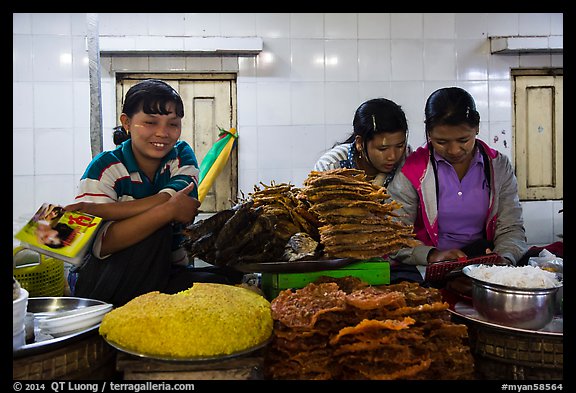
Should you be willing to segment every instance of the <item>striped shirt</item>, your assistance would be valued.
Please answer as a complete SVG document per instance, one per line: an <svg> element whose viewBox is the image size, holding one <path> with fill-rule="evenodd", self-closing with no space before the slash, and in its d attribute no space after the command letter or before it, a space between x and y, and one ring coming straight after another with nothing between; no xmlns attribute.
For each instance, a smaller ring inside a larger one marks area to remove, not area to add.
<svg viewBox="0 0 576 393"><path fill-rule="evenodd" d="M139 168L132 150L131 140L129 139L113 150L102 152L91 161L80 181L75 202L82 202L104 203L126 201L144 198L161 192L165 192L173 195L178 191L186 187L191 181L198 184L199 169L196 157L191 147L185 141L178 141L172 150L163 158L153 179L149 179ZM172 248L172 262L179 264L188 264L187 254L181 245L184 238L182 233L183 225L174 223L173 228L174 234ZM108 256L100 256L102 238L111 223L110 221L103 225L93 244L92 251L97 258L104 258ZM197 186L189 195L198 199Z"/></svg>

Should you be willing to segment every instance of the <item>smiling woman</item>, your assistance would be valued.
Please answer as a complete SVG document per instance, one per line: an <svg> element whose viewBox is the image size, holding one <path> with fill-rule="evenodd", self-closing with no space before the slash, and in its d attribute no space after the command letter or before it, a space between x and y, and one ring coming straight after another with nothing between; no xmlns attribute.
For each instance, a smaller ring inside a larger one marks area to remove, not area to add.
<svg viewBox="0 0 576 393"><path fill-rule="evenodd" d="M172 293L191 287L195 281L230 283L241 280L241 275L237 274L230 278L218 269L190 269L186 252L182 246L184 225L194 221L200 205L197 186L199 170L195 153L187 142L179 140L184 109L181 97L170 85L158 79L148 79L135 84L127 92L120 117L121 125L115 129L114 140L118 145L115 150L103 152L92 160L81 179L75 203L66 206L66 210L81 210L103 218L105 222L95 239L87 261L71 274L71 289L75 296L92 298L120 305L141 294L153 291Z"/></svg>

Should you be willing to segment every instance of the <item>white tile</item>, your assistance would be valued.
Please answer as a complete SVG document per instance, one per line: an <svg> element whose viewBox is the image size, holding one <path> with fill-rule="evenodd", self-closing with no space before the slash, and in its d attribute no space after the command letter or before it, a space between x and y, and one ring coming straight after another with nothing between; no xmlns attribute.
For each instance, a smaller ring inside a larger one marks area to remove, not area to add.
<svg viewBox="0 0 576 393"><path fill-rule="evenodd" d="M555 54L551 55L551 66L554 67L563 67L563 54Z"/></svg>
<svg viewBox="0 0 576 393"><path fill-rule="evenodd" d="M496 121L511 121L512 115L512 107L513 101L511 88L511 83L508 81L490 81L488 87L489 85L489 119L491 122Z"/></svg>
<svg viewBox="0 0 576 393"><path fill-rule="evenodd" d="M564 232L563 223L563 201L553 201L553 212L554 216L553 217L554 237L553 241L557 241L563 239Z"/></svg>
<svg viewBox="0 0 576 393"><path fill-rule="evenodd" d="M327 82L325 85L325 124L351 124L355 112L360 103L358 98L359 96L358 87L357 83L349 82Z"/></svg>
<svg viewBox="0 0 576 393"><path fill-rule="evenodd" d="M185 35L188 36L200 36L199 37L216 36L220 35L221 31L220 26L220 13L185 13Z"/></svg>
<svg viewBox="0 0 576 393"><path fill-rule="evenodd" d="M553 235L553 218L554 214L552 210L554 205L548 201L534 201L532 202L522 202L524 223L526 232L527 242L530 245L544 245L549 244L555 241Z"/></svg>
<svg viewBox="0 0 576 393"><path fill-rule="evenodd" d="M264 126L289 124L291 118L290 97L290 84L287 82L275 82L270 83L257 83L257 113L258 125Z"/></svg>
<svg viewBox="0 0 576 393"><path fill-rule="evenodd" d="M384 40L379 39L375 40L358 40L358 79L361 81L389 81L391 78L391 40Z"/></svg>
<svg viewBox="0 0 576 393"><path fill-rule="evenodd" d="M90 128L91 104L90 100L91 96L90 87L90 82L73 82L73 105L74 109L73 114L73 125L77 127Z"/></svg>
<svg viewBox="0 0 576 393"><path fill-rule="evenodd" d="M38 35L44 34L69 36L71 33L71 14L65 13L32 13L32 33Z"/></svg>
<svg viewBox="0 0 576 393"><path fill-rule="evenodd" d="M227 37L250 36L256 36L256 14L252 13L222 13L220 16L220 23L221 35Z"/></svg>
<svg viewBox="0 0 576 393"><path fill-rule="evenodd" d="M321 13L290 13L290 34L291 38L305 38L309 39L318 38L324 38L324 15Z"/></svg>
<svg viewBox="0 0 576 393"><path fill-rule="evenodd" d="M222 71L222 57L211 57L187 56L183 58L184 62L184 69L187 71ZM176 67L176 65L180 63L178 60L182 58L177 58L174 65L171 65L169 60L165 66L169 66ZM150 67L153 68L154 67L152 63L153 58L150 58Z"/></svg>
<svg viewBox="0 0 576 393"><path fill-rule="evenodd" d="M291 81L324 81L324 40L318 40L292 39L291 42L291 62Z"/></svg>
<svg viewBox="0 0 576 393"><path fill-rule="evenodd" d="M420 135L424 138L423 122L425 98L422 82L418 81L408 81L404 82L400 81L391 82L389 93L385 97L395 102L400 105L406 116L408 124L409 134L409 140L418 140Z"/></svg>
<svg viewBox="0 0 576 393"><path fill-rule="evenodd" d="M363 102L372 98L383 97L387 98L390 93L390 81L379 82L369 81L361 82L358 84L359 88L359 101Z"/></svg>
<svg viewBox="0 0 576 393"><path fill-rule="evenodd" d="M303 186L304 181L307 179L311 169L309 167L305 167L299 168L300 167L295 167L292 171L291 178L291 182L295 187L302 188Z"/></svg>
<svg viewBox="0 0 576 393"><path fill-rule="evenodd" d="M519 58L520 68L539 67L551 67L551 56L548 54L520 54Z"/></svg>
<svg viewBox="0 0 576 393"><path fill-rule="evenodd" d="M491 80L511 80L511 69L519 67L519 55L491 55L488 59L488 78Z"/></svg>
<svg viewBox="0 0 576 393"><path fill-rule="evenodd" d="M13 34L32 34L31 20L32 14L28 13L13 13L13 18L12 22Z"/></svg>
<svg viewBox="0 0 576 393"><path fill-rule="evenodd" d="M391 30L391 14L387 13L358 13L358 38L363 39L390 39Z"/></svg>
<svg viewBox="0 0 576 393"><path fill-rule="evenodd" d="M422 80L423 78L424 67L423 60L423 45L422 40L393 39L391 43L391 50L392 64L391 66L392 80Z"/></svg>
<svg viewBox="0 0 576 393"><path fill-rule="evenodd" d="M75 128L73 131L74 138L73 143L73 174L78 181L88 166L92 158L90 131L90 127L85 127L83 128ZM103 139L105 139L109 136L103 133ZM102 150L108 150L103 148Z"/></svg>
<svg viewBox="0 0 576 393"><path fill-rule="evenodd" d="M290 40L283 38L276 39L272 38L264 40L262 52L256 57L256 73L259 78L265 78L268 80L273 80L288 81L291 76L291 55Z"/></svg>
<svg viewBox="0 0 576 393"><path fill-rule="evenodd" d="M182 56L151 56L149 59L149 65L150 71L172 72L183 71L187 69L187 65L186 58Z"/></svg>
<svg viewBox="0 0 576 393"><path fill-rule="evenodd" d="M87 13L73 13L71 16L71 34L77 38L82 38L84 39L87 35L88 30ZM98 16L98 24L99 22L99 13Z"/></svg>
<svg viewBox="0 0 576 393"><path fill-rule="evenodd" d="M258 112L257 101L257 83L243 83L239 80L237 87L237 113L239 129L246 126L256 126L258 123L257 110Z"/></svg>
<svg viewBox="0 0 576 393"><path fill-rule="evenodd" d="M456 38L461 39L485 39L488 37L487 32L487 27L486 14L478 13L457 13L455 16L455 24Z"/></svg>
<svg viewBox="0 0 576 393"><path fill-rule="evenodd" d="M148 14L148 34L162 36L185 36L185 14L181 13L154 13L152 14Z"/></svg>
<svg viewBox="0 0 576 393"><path fill-rule="evenodd" d="M30 153L33 151L34 143L33 129L15 129L13 132L13 147L12 154L13 176L22 175L30 176L34 175L34 163L35 155Z"/></svg>
<svg viewBox="0 0 576 393"><path fill-rule="evenodd" d="M423 14L419 13L395 13L391 15L391 39L419 39L423 38Z"/></svg>
<svg viewBox="0 0 576 393"><path fill-rule="evenodd" d="M148 34L148 14L144 13L99 13L99 23L98 27L100 36L117 36L144 35Z"/></svg>
<svg viewBox="0 0 576 393"><path fill-rule="evenodd" d="M274 181L275 184L285 183L289 183L293 184L292 169L282 168L263 168L258 171L258 184L262 189L261 182L267 185L271 185Z"/></svg>
<svg viewBox="0 0 576 393"><path fill-rule="evenodd" d="M290 13L258 13L256 16L256 35L265 38L290 38Z"/></svg>
<svg viewBox="0 0 576 393"><path fill-rule="evenodd" d="M295 168L307 168L307 173L312 170L314 165L319 157L318 153L324 144L325 138L324 127L319 125L317 126L295 126L291 127L292 143L292 166Z"/></svg>
<svg viewBox="0 0 576 393"><path fill-rule="evenodd" d="M358 81L358 55L357 40L326 40L325 45L325 62L325 81Z"/></svg>
<svg viewBox="0 0 576 393"><path fill-rule="evenodd" d="M22 223L22 217L30 217L38 208L40 204L36 205L35 200L35 191L34 182L35 178L32 176L13 176L12 186L13 198L12 210L13 220Z"/></svg>
<svg viewBox="0 0 576 393"><path fill-rule="evenodd" d="M425 39L452 39L456 38L455 15L454 13L423 13L423 35Z"/></svg>
<svg viewBox="0 0 576 393"><path fill-rule="evenodd" d="M77 183L77 179L72 175L39 175L34 177L35 201L34 205L38 208L43 203L48 202L63 205L65 205L73 202L76 193Z"/></svg>
<svg viewBox="0 0 576 393"><path fill-rule="evenodd" d="M563 27L563 14L561 13L554 13L552 14L551 15L551 34L554 35L563 35L564 30Z"/></svg>
<svg viewBox="0 0 576 393"><path fill-rule="evenodd" d="M456 79L456 53L454 41L450 40L426 40L424 44L424 80L452 80Z"/></svg>
<svg viewBox="0 0 576 393"><path fill-rule="evenodd" d="M258 145L258 128L254 126L238 127L238 166L243 170L256 170L258 167L258 155L256 154Z"/></svg>
<svg viewBox="0 0 576 393"><path fill-rule="evenodd" d="M116 57L116 56L112 58L112 70L117 71L125 71L129 72L140 71L149 71L149 58L141 56L135 57Z"/></svg>
<svg viewBox="0 0 576 393"><path fill-rule="evenodd" d="M34 80L38 81L69 81L73 79L72 70L72 45L71 38L66 36L43 35L41 36L34 36L33 41L33 48L34 52L33 63Z"/></svg>
<svg viewBox="0 0 576 393"><path fill-rule="evenodd" d="M458 80L486 80L487 76L488 60L490 56L488 40L481 39L483 40L456 40L456 56L457 62L456 71Z"/></svg>
<svg viewBox="0 0 576 393"><path fill-rule="evenodd" d="M487 31L488 36L515 36L519 35L519 13L486 13L485 16Z"/></svg>
<svg viewBox="0 0 576 393"><path fill-rule="evenodd" d="M239 57L233 56L223 56L221 61L222 65L222 71L227 72L231 72L238 73L239 69Z"/></svg>
<svg viewBox="0 0 576 393"><path fill-rule="evenodd" d="M44 83L42 84L36 84L34 88L34 97L33 101L34 115L34 128L71 128L73 125L73 116L65 115L73 112L74 91L72 83Z"/></svg>
<svg viewBox="0 0 576 393"><path fill-rule="evenodd" d="M500 121L492 122L481 122L482 126L479 137L491 146L505 155L514 163L512 152L512 121ZM490 134L486 139L486 134ZM487 128L483 128L486 124Z"/></svg>
<svg viewBox="0 0 576 393"><path fill-rule="evenodd" d="M258 169L245 169L241 166L239 161L238 176L238 192L239 196L244 198L248 197L249 193L254 192L254 185L259 184L260 179L258 176Z"/></svg>
<svg viewBox="0 0 576 393"><path fill-rule="evenodd" d="M19 36L15 35L13 37L13 82L22 81L33 81L33 59L32 36L28 35Z"/></svg>
<svg viewBox="0 0 576 393"><path fill-rule="evenodd" d="M72 37L72 76L74 80L84 80L88 81L90 76L88 51L87 53L86 46L85 37ZM104 67L103 66L101 61L100 68Z"/></svg>
<svg viewBox="0 0 576 393"><path fill-rule="evenodd" d="M489 121L489 111L488 88L488 81L459 81L457 86L463 88L471 94L476 104L476 108L480 115L481 122L485 122Z"/></svg>
<svg viewBox="0 0 576 393"><path fill-rule="evenodd" d="M293 82L291 85L291 104L292 124L300 125L324 124L324 104L325 100L324 93L324 84L321 82Z"/></svg>
<svg viewBox="0 0 576 393"><path fill-rule="evenodd" d="M338 144L344 143L353 132L353 128L352 124L354 115L354 112L352 112L349 119L345 122L341 124L337 124L327 125L324 128L325 140L323 148L318 147L317 154L318 159L328 150Z"/></svg>
<svg viewBox="0 0 576 393"><path fill-rule="evenodd" d="M33 83L27 82L15 82L13 85L13 122L13 128L34 128L35 118L34 108L32 104L34 95L33 92L34 87Z"/></svg>
<svg viewBox="0 0 576 393"><path fill-rule="evenodd" d="M296 141L291 133L291 127L287 126L266 126L262 127L258 127L258 144L257 149L259 168L279 169L289 169L292 165L292 144Z"/></svg>
<svg viewBox="0 0 576 393"><path fill-rule="evenodd" d="M238 57L238 82L256 82L256 66L257 56L251 57Z"/></svg>
<svg viewBox="0 0 576 393"><path fill-rule="evenodd" d="M543 36L551 34L551 14L547 13L519 13L519 35Z"/></svg>
<svg viewBox="0 0 576 393"><path fill-rule="evenodd" d="M70 162L73 157L74 146L73 139L73 134L71 129L46 129L36 128L34 134L34 139L35 175L66 174L72 174L74 169ZM61 154L64 152L68 152L68 154Z"/></svg>
<svg viewBox="0 0 576 393"><path fill-rule="evenodd" d="M358 27L357 14L353 13L324 13L325 29L325 38L330 39L356 39L358 36Z"/></svg>

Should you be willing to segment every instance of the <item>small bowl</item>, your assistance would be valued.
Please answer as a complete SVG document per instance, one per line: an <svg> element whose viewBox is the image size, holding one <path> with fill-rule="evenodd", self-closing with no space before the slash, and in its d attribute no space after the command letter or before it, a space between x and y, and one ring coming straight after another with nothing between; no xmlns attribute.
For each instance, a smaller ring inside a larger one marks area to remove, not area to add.
<svg viewBox="0 0 576 393"><path fill-rule="evenodd" d="M462 272L472 280L472 304L476 311L488 321L497 324L527 330L537 330L541 329L551 322L554 316L556 295L560 287L544 288L520 288L491 283L480 280L471 276L470 271L479 265L470 265L463 268Z"/></svg>

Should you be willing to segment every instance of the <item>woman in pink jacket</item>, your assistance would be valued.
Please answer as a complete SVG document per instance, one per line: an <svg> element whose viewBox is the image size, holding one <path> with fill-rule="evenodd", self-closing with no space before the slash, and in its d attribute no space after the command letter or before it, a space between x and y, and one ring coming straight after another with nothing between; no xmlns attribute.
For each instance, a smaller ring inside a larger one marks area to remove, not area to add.
<svg viewBox="0 0 576 393"><path fill-rule="evenodd" d="M390 196L403 206L398 212L400 221L414 226L416 237L422 244L413 248L403 249L391 257L397 261L413 265L425 265L429 263L466 256L471 257L494 252L511 264L516 264L528 249L523 222L522 211L517 190L517 181L510 160L478 138L480 118L473 98L467 91L456 87L438 89L429 96L425 109L425 127L427 144L419 148L407 158L401 172L397 174L388 188Z"/></svg>

